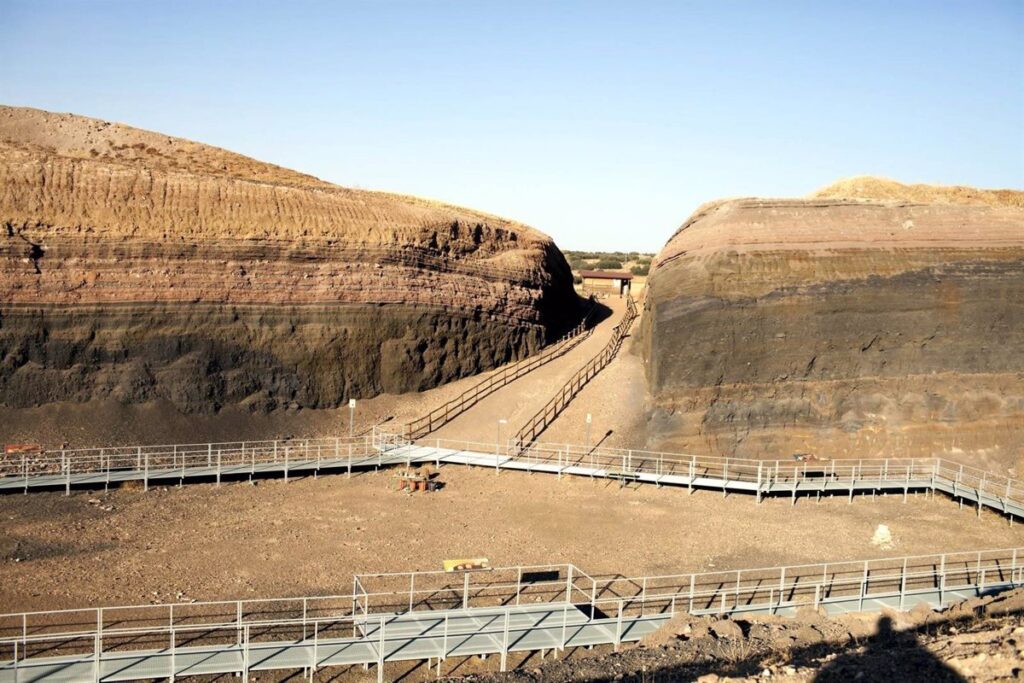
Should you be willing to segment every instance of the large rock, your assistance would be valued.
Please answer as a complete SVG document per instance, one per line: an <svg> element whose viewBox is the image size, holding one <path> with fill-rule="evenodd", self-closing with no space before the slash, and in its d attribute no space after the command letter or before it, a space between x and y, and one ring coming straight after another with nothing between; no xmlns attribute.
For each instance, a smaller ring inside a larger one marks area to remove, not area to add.
<svg viewBox="0 0 1024 683"><path fill-rule="evenodd" d="M411 197L341 188L305 175L197 143L77 116L3 107L0 111L0 406L25 407L54 402L111 398L128 403L167 399L185 412L210 411L234 403L261 410L286 405L330 407L348 398L420 390L528 355L576 322L577 304L567 263L549 238L527 226L478 212Z"/></svg>
<svg viewBox="0 0 1024 683"><path fill-rule="evenodd" d="M847 200L831 197L796 200L751 199L715 202L702 207L677 231L657 258L649 281L642 335L652 407L650 446L732 455L785 457L797 451L832 456L953 454L970 449L1010 465L1024 438L1024 206L1024 192L966 195L961 188L946 198L939 187L922 203L892 197L893 183L878 181L888 194L885 200ZM822 191L828 196L843 192L843 187ZM846 184L868 193L865 183Z"/></svg>

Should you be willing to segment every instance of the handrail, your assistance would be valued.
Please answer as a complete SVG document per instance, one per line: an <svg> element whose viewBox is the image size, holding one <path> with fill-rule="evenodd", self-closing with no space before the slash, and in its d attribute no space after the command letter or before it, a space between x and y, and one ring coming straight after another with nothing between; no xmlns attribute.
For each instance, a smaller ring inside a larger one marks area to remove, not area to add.
<svg viewBox="0 0 1024 683"><path fill-rule="evenodd" d="M421 438L447 423L498 389L563 355L581 342L591 333L587 323L596 305L592 300L590 308L579 324L554 343L545 348L539 353L504 366L482 381L424 415L411 421L404 426L403 434L410 439Z"/></svg>
<svg viewBox="0 0 1024 683"><path fill-rule="evenodd" d="M631 295L627 294L627 307L622 319L613 329L613 334L603 349L593 357L565 383L559 392L542 408L537 412L515 436L513 440L517 449L521 450L534 442L538 437L565 408L590 380L612 361L621 346L633 322L638 315L635 301Z"/></svg>
<svg viewBox="0 0 1024 683"><path fill-rule="evenodd" d="M169 637L172 649L182 634L188 634L186 647L192 652L248 648L251 642L270 646L270 641L292 647L307 646L321 633L345 634L319 636L328 640L382 644L386 641L408 643L445 633L451 635L495 635L509 630L508 617L517 606L524 585L520 578L515 584L500 584L502 601L498 605L465 603L461 609L439 609L425 602L417 611L411 591L393 591L391 604L411 606L396 612L322 614L307 607L318 599L343 599L351 596L285 598L251 601L103 607L91 610L88 628L58 633L38 631L36 624L49 622L63 614L85 610L0 614L0 623L13 623L19 634L0 638L0 667L33 667L33 659L56 656L57 650L81 661L128 659L139 656L165 657ZM559 569L558 588L546 599L535 597L527 604L563 614L563 629L569 614L580 615L578 607L589 606L583 624L608 624L615 620L669 619L678 611L696 614L758 611L774 613L783 608L846 604L845 609L865 609L868 600L889 597L902 608L906 599L921 595L938 604L959 596L964 588L1000 590L1024 584L1024 547L948 553L657 576L593 578L572 565L543 565L539 568ZM252 602L302 605L300 618L297 609L276 618L245 619L245 605ZM206 605L234 605L234 620L196 623L185 610ZM162 622L146 626L126 625L125 611L168 611ZM387 634L388 625L410 612L417 612L420 630ZM517 631L559 627L558 616L511 629ZM483 623L463 618L483 607L499 616ZM493 570L522 576L524 567L507 567ZM507 652L507 641L495 640L496 651ZM5 661L4 651L13 649L14 659ZM425 577L439 572L414 572L409 575ZM384 657L381 650L373 650L368 656ZM455 588L459 574L449 577ZM577 578L585 581L582 587L573 583ZM351 635L340 627L352 626ZM466 587L472 574L464 574ZM468 602L476 596L465 593Z"/></svg>

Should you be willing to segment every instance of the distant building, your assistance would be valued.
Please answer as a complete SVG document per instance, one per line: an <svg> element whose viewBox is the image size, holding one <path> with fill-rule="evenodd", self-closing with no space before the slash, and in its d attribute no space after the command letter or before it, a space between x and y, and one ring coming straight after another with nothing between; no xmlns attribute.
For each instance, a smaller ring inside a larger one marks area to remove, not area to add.
<svg viewBox="0 0 1024 683"><path fill-rule="evenodd" d="M581 270L580 274L582 281L582 289L584 293L616 293L620 296L630 291L631 283L634 276L630 272L620 271Z"/></svg>

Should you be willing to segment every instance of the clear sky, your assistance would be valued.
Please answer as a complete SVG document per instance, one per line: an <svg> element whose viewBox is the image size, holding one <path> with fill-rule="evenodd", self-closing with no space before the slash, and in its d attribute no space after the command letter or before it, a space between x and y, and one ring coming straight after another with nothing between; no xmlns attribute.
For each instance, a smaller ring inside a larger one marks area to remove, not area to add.
<svg viewBox="0 0 1024 683"><path fill-rule="evenodd" d="M876 174L905 181L1024 188L1024 0L735 2L531 2L523 0L308 2L0 0L0 102L89 115L205 142L310 173L343 185L402 192L449 201L527 222L555 237L563 248L655 251L697 205L722 196L798 196L850 174Z"/></svg>

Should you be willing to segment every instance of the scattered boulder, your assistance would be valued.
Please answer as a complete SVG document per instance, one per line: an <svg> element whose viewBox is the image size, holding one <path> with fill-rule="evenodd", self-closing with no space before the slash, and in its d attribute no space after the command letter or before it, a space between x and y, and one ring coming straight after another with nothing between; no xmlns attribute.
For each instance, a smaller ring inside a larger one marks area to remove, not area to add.
<svg viewBox="0 0 1024 683"><path fill-rule="evenodd" d="M744 636L743 630L737 622L726 619L716 621L710 625L710 630L717 638L726 639L742 639Z"/></svg>

